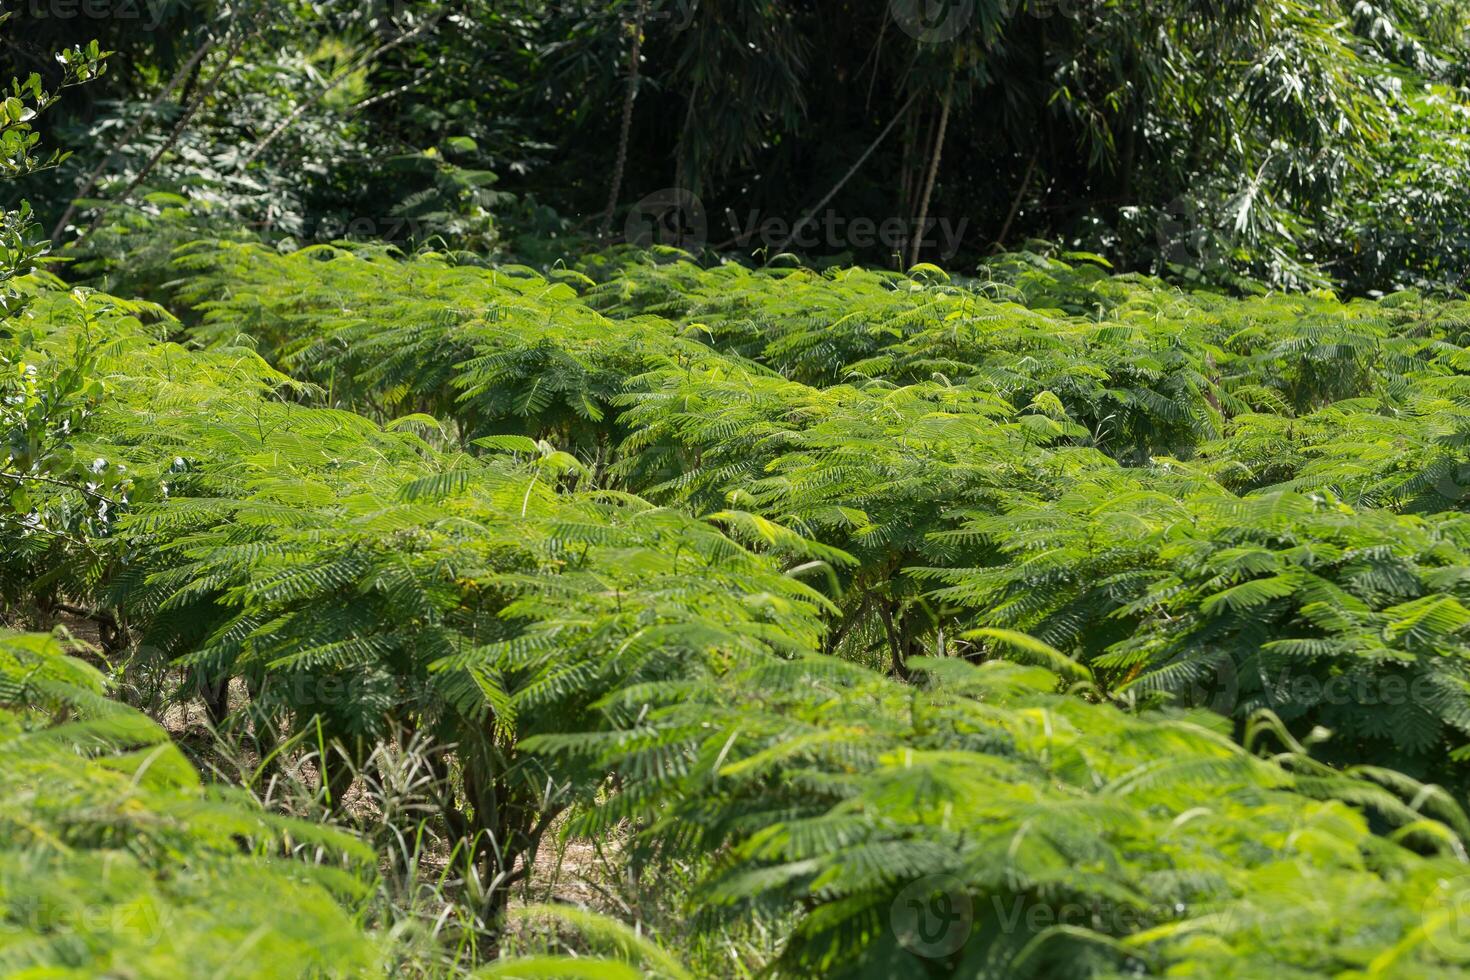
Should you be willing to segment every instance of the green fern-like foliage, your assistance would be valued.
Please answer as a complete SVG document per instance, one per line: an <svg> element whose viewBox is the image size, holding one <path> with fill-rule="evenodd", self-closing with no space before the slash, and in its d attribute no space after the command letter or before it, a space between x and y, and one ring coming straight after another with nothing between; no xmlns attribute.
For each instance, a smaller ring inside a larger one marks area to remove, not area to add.
<svg viewBox="0 0 1470 980"><path fill-rule="evenodd" d="M160 726L105 696L103 678L94 668L64 655L57 641L44 635L0 633L0 817L0 971L9 976L109 976L162 977L207 973L247 976L355 976L374 969L378 952L348 908L364 899L371 882L373 855L353 839L309 823L269 815L237 793L206 786Z"/></svg>
<svg viewBox="0 0 1470 980"><path fill-rule="evenodd" d="M1287 719L1332 727L1344 757L1444 775L1444 754L1470 734L1465 695L1470 659L1462 582L1470 572L1464 517L1450 513L1427 519L1354 509L1333 498L1284 491L1241 499L1222 492L1171 497L1116 483L1083 485L1055 501L1016 505L1003 514L978 518L952 536L989 540L1012 558L987 568L933 570L926 574L948 584L935 597L981 611L980 622L1027 631L1057 648L1079 651L1118 692L1169 689L1244 718L1263 706Z"/></svg>
<svg viewBox="0 0 1470 980"><path fill-rule="evenodd" d="M1255 501L1306 492L1364 511L1346 521L1371 549L1389 512L1437 513L1459 505L1464 467L1464 304L1426 304L1407 295L1345 304L1326 294L1225 297L1173 290L1145 277L1108 277L1085 257L1072 265L1032 254L994 263L980 280L956 282L929 268L902 275L851 270L700 268L677 254L617 253L549 281L526 271L458 267L436 255L408 261L325 248L282 255L257 248L215 244L184 250L185 294L207 311L203 337L217 345L243 333L297 375L380 405L444 413L464 433L552 435L582 457L588 481L701 513L763 547L787 531L808 539L809 575L839 603L827 648L897 671L936 641L991 656L991 644L966 645L965 630L990 624L1024 629L1100 668L1110 691L1225 699L1241 718L1270 705L1304 732L1320 722L1338 732L1340 749L1382 762L1401 746L1448 778L1442 756L1460 744L1467 709L1451 637L1358 643L1310 624L1261 619L1250 572L1223 572L1241 591L1215 603L1212 591L1177 591L1146 615L1155 589L1222 572L1179 567L1187 552L1150 536L1179 534L1155 503L1182 500L1204 537L1226 550L1251 533ZM1020 526L1108 500L1077 530L1098 561ZM1446 593L1442 576L1365 599L1374 613ZM1213 513L1241 512L1232 532L1193 514L1194 498ZM1362 686L1385 689L1382 710L1359 711ZM1223 615L1231 598L1244 603L1238 631ZM1169 639L1157 639L1144 622L1168 623ZM1284 550L1319 533L1305 529Z"/></svg>
<svg viewBox="0 0 1470 980"><path fill-rule="evenodd" d="M263 759L308 743L324 749L323 793L336 802L377 743L410 728L433 749L443 790L432 819L467 859L463 900L494 924L545 837L570 808L582 833L637 829L633 860L702 881L689 915L703 927L751 915L780 935L776 974L807 975L1450 974L1464 966L1454 915L1469 825L1460 808L1470 709L1463 497L1465 309L1405 295L1349 304L1324 294L1223 298L1029 254L998 260L974 280L842 270L701 268L679 254L621 251L555 274L342 246L287 252L206 241L178 252L181 324L152 307L30 283L32 320L5 355L29 367L6 425L30 441L4 470L27 489L4 514L22 545L3 556L7 609L97 611L169 677L173 699L204 695L214 721L256 741ZM938 952L916 917L969 907L961 945ZM567 959L492 969L558 971Z"/></svg>
<svg viewBox="0 0 1470 980"><path fill-rule="evenodd" d="M580 302L574 289L519 267L486 268L455 264L450 256L425 254L405 263L380 250L320 246L284 255L259 246L213 242L184 249L178 262L192 273L180 293L204 318L200 336L214 343L234 344L245 338L298 377L323 385L332 401L390 418L419 411L456 422L464 442L490 434L530 434L568 448L593 451L611 428L607 405L622 390L623 378L692 349L666 321L645 318L613 324Z"/></svg>
<svg viewBox="0 0 1470 980"><path fill-rule="evenodd" d="M674 458L676 478L648 488L706 504L727 495L859 557L838 635L850 645L876 640L895 666L935 638L963 641L968 624L1022 628L1098 667L1116 692L1162 691L1247 717L1258 707L1272 707L1305 732L1318 723L1334 729L1341 757L1407 765L1422 774L1451 779L1444 756L1463 742L1466 705L1455 571L1464 563L1455 519L1433 518L1462 501L1464 305L1420 304L1405 296L1345 305L1326 295L1229 299L1174 291L1137 277L1112 280L1049 262L970 288L835 273L799 275L719 269L701 281L679 265L642 265L636 276L684 287L694 299L688 317L761 308L761 291L774 298L769 326L754 313L739 321L771 344L737 351L794 378L822 378L787 356L794 335L840 340L864 288L886 298L869 304L877 316L896 295L928 314L880 319L897 341L846 366L846 385L817 388L735 367L653 372L634 382L624 420L634 429L614 470L642 486L639 467ZM1041 280L1092 290L1096 301L1087 317L1039 309ZM1321 579L1362 601L1363 620L1325 624L1314 583ZM1383 551L1407 565L1393 586L1362 565ZM1415 602L1441 613L1423 627L1393 625ZM1289 567L1313 576L1300 595L1278 574ZM1283 517L1316 509L1324 515L1300 525ZM813 321L802 324L787 302L803 303ZM1200 553L1220 554L1227 567L1210 564ZM1393 512L1424 513L1427 525Z"/></svg>
<svg viewBox="0 0 1470 980"><path fill-rule="evenodd" d="M1464 827L1465 817L1444 794L1422 793L1418 812L1375 783L1330 772L1289 752L1278 763L1253 756L1218 730L1208 713L1133 716L1056 692L1056 674L997 661L979 667L948 658L914 662L920 684L901 684L829 657L753 665L716 687L679 685L648 693L656 706L639 729L594 740L542 740L550 752L600 751L645 778L616 805L588 813L583 825L594 834L627 815L646 814L645 859L718 854L699 895L709 925L728 917L797 915L774 969L777 975L1031 977L1190 973L1201 975L1460 975L1470 968L1469 950L1457 940L1452 909L1464 886L1463 861L1448 825ZM1373 807L1413 850L1375 835L1352 804ZM689 761L674 773L653 764L673 752Z"/></svg>
<svg viewBox="0 0 1470 980"><path fill-rule="evenodd" d="M456 797L445 806L450 834L473 851L495 906L530 868L529 859L556 814L601 781L603 773L549 773L518 749L520 740L537 732L579 730L605 716L597 702L622 686L709 673L736 652L792 655L817 645L826 599L786 569L817 549L794 534L746 548L722 529L759 523L735 511L704 520L624 494L581 487L587 471L575 458L525 437L484 436L479 458L435 448L415 431L437 428L419 418L384 428L350 412L299 404L317 391L281 375L250 350L220 346L201 353L161 341L129 319L52 320L52 332L34 343L42 374L70 370L73 334L116 330L87 368L101 378L109 398L72 437L81 451L107 458L147 489L110 498L109 523L84 541L98 559L94 572L67 572L50 586L112 610L142 645L188 672L209 697L216 722L225 721L224 687L231 677L246 680L251 698L238 721L260 737L303 738L332 746L346 761L327 781L336 799L374 743L405 726L424 731L436 746L457 748ZM50 508L99 491L47 483Z"/></svg>

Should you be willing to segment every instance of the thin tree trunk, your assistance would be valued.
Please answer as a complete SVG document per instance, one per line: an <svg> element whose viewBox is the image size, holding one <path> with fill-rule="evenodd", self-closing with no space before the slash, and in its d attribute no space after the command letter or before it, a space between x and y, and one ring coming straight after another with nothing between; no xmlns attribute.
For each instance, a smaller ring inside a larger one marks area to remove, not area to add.
<svg viewBox="0 0 1470 980"><path fill-rule="evenodd" d="M908 167L908 178L904 191L904 217L911 220L915 216L917 199L926 169L926 158L919 158L916 166L911 163ZM914 135L919 142L911 149L910 159L912 160L912 150L921 149L928 153L932 151L935 122L935 114L931 112L924 112L922 122L922 136L916 131Z"/></svg>
<svg viewBox="0 0 1470 980"><path fill-rule="evenodd" d="M686 138L692 122L695 106L695 93L691 92L688 98L686 113L675 149L676 158L675 179L675 192L681 192L685 190L688 176L685 155Z"/></svg>
<svg viewBox="0 0 1470 980"><path fill-rule="evenodd" d="M871 595L864 594L863 599L853 611L842 620L837 629L827 636L825 643L825 653L834 654L850 632L859 625L863 614L867 611L871 601Z"/></svg>
<svg viewBox="0 0 1470 980"><path fill-rule="evenodd" d="M916 126L915 117L911 115L905 119L904 131L901 138L899 173L898 177L899 191L899 212L908 215L908 199L912 153L914 137Z"/></svg>
<svg viewBox="0 0 1470 980"><path fill-rule="evenodd" d="M872 56L873 68L865 100L865 111L871 108L872 98L881 63L881 54L884 38L886 34L889 18L885 17L882 20Z"/></svg>
<svg viewBox="0 0 1470 980"><path fill-rule="evenodd" d="M920 253L929 206L941 159L952 102L952 91L953 83L947 86L943 101L932 155L920 203L920 207L915 228L915 234L910 244L908 268L916 264Z"/></svg>
<svg viewBox="0 0 1470 980"><path fill-rule="evenodd" d="M780 253L802 230L810 219L836 195L884 140L893 128L904 115L915 100L916 94L909 98L885 127L842 177L816 205L809 209L806 213L793 227L786 239L775 250Z"/></svg>
<svg viewBox="0 0 1470 980"><path fill-rule="evenodd" d="M879 601L878 606L879 614L885 630L891 657L890 673L902 681L907 681L912 677L906 661L906 653L900 631L896 624L893 612L885 602Z"/></svg>
<svg viewBox="0 0 1470 980"><path fill-rule="evenodd" d="M268 134L246 157L238 166L238 170L244 170L253 162L278 138L299 120L304 114L355 72L367 66L392 49L410 40L436 24L441 17L435 16L425 21L417 27L379 46L355 61L316 93L300 105Z"/></svg>
<svg viewBox="0 0 1470 980"><path fill-rule="evenodd" d="M916 213L916 202L926 170L927 154L932 151L932 147L936 113L920 112L918 122L909 134L909 139L904 151L904 174L902 183L901 206L900 210L905 222L912 222ZM895 259L900 271L909 246L906 230L905 237L897 252ZM922 148L926 156L920 158L916 152Z"/></svg>
<svg viewBox="0 0 1470 980"><path fill-rule="evenodd" d="M229 713L228 701L229 695L229 675L207 682L202 693L207 718L211 727L218 729L223 725Z"/></svg>
<svg viewBox="0 0 1470 980"><path fill-rule="evenodd" d="M622 185L628 152L634 108L639 83L641 48L647 0L639 0L635 18L632 44L629 62L629 72L622 110L621 128L617 153L609 188L608 198L599 229L599 236L606 237L610 229Z"/></svg>
<svg viewBox="0 0 1470 980"><path fill-rule="evenodd" d="M408 82L380 94L367 98L351 107L347 112L356 113L389 100L412 89L421 81L423 77L416 77Z"/></svg>
<svg viewBox="0 0 1470 980"><path fill-rule="evenodd" d="M217 42L214 37L207 37L159 94L153 100L147 113L142 114L130 129L114 143L102 159L88 175L80 190L76 193L49 236L54 241L59 238L78 210L77 201L88 197L95 188L105 170L121 148L133 142L141 133L152 112L157 110L195 69Z"/></svg>
<svg viewBox="0 0 1470 980"><path fill-rule="evenodd" d="M994 242L997 249L1002 247L1017 214L1021 203L1035 170L1038 161L1039 147L1032 153L1022 180L999 234Z"/></svg>
<svg viewBox="0 0 1470 980"><path fill-rule="evenodd" d="M178 100L181 105L187 104L191 99L197 85L202 67L202 62L198 62L192 67L184 81Z"/></svg>

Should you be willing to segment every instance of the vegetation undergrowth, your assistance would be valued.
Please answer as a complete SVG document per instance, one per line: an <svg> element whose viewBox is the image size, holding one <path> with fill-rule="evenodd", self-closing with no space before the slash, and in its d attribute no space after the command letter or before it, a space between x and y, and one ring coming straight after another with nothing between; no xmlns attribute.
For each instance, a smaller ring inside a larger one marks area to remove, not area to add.
<svg viewBox="0 0 1470 980"><path fill-rule="evenodd" d="M0 975L141 977L1441 977L1470 975L1470 459L1470 306L1463 299L1467 14L1460 0L1315 5L952 3L853 5L831 24L797 2L410 0L389 5L183 0L137 14L89 5L84 40L56 5L29 5L0 61L29 61L0 100L0 178L38 195L0 217ZM722 243L705 204L718 204L736 237Z"/></svg>
<svg viewBox="0 0 1470 980"><path fill-rule="evenodd" d="M63 616L91 621L124 692L156 691L155 706L199 703L217 734L239 747L241 778L272 806L354 829L379 847L378 883L340 901L384 962L429 975L473 969L717 974L1047 976L1161 972L1446 975L1467 965L1454 911L1464 889L1470 540L1463 522L1465 307L1408 294L1345 303L1326 293L1223 298L1029 253L1003 258L964 282L922 266L905 275L854 270L702 268L673 253L626 253L557 274L338 245L291 251L205 240L177 250L168 310L32 277L19 283L29 310L7 339L7 424L28 440L7 465L6 618L44 628ZM606 907L697 960L609 941L601 919L529 935L505 927L545 848L614 839L626 881L669 883L642 909ZM964 910L939 941L915 917L925 909Z"/></svg>

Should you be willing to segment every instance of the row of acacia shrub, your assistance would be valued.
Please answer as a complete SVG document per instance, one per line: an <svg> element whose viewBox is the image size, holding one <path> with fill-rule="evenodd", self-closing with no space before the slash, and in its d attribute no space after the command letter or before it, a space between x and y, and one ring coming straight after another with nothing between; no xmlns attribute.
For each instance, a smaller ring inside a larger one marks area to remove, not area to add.
<svg viewBox="0 0 1470 980"><path fill-rule="evenodd" d="M1470 956L1454 932L1469 824L1462 811L1469 538L1460 513L1466 310L1402 295L1372 304L1305 295L1228 300L1025 256L998 264L979 282L846 271L701 269L674 256L612 255L551 277L439 256L200 243L180 252L172 309L35 282L33 315L6 343L7 545L0 572L10 616L43 622L65 608L94 618L124 685L165 677L172 700L203 699L216 724L251 740L261 764L315 745L326 799L341 802L376 747L409 731L429 745L441 789L431 823L464 868L454 893L480 956L494 950L509 899L549 833L621 838L633 869L693 872L677 895L695 931L767 922L780 974L1056 975L1166 969L1443 974ZM250 827L211 881L267 872L311 893L323 922L381 969L393 968L372 861L337 836L316 841L238 800ZM163 968L159 942L129 945L94 927L35 928L0 952L20 962ZM67 734L71 711L22 686L4 692L26 738L76 738L90 760L164 741L147 723L109 738ZM12 817L16 848L45 861L77 845L66 807ZM911 930L907 902L967 910L939 944ZM1342 676L1385 692L1373 705L1331 693ZM352 952L309 961L303 969L358 974ZM89 846L136 854L140 837L124 829ZM175 788L191 801L209 794L176 765ZM230 946L201 915L197 941ZM7 920L27 906L4 891Z"/></svg>

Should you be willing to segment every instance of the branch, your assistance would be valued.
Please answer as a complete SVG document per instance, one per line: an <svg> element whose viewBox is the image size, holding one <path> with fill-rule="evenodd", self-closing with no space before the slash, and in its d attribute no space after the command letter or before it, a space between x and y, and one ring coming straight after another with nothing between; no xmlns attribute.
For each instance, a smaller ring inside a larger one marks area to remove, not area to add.
<svg viewBox="0 0 1470 980"><path fill-rule="evenodd" d="M38 482L76 491L97 502L113 504L112 499L103 494L56 479L34 475L7 473L0 473L0 478L4 478L19 482Z"/></svg>
<svg viewBox="0 0 1470 980"><path fill-rule="evenodd" d="M117 623L113 614L105 610L90 610L64 602L56 602L55 608L75 617L91 620L100 624L116 627Z"/></svg>
<svg viewBox="0 0 1470 980"><path fill-rule="evenodd" d="M776 249L778 253L784 251L786 246L804 229L807 224L845 185L883 141L892 129L917 98L916 92L903 105L885 127L844 175L818 203L811 208L807 212L793 227L789 235Z"/></svg>
<svg viewBox="0 0 1470 980"><path fill-rule="evenodd" d="M526 835L525 842L517 855L523 858L519 865L504 871L501 887L507 889L525 878L534 870L536 857L539 851L541 841L555 818L565 811L566 806L551 808L543 812L543 816Z"/></svg>
<svg viewBox="0 0 1470 980"><path fill-rule="evenodd" d="M1039 147L1033 151L1019 188L1013 200L1006 219L995 242L995 247L998 251L1002 246L1014 220L1018 213L1019 207L1030 182L1037 164L1039 151Z"/></svg>
<svg viewBox="0 0 1470 980"><path fill-rule="evenodd" d="M646 0L639 0L635 19L628 80L624 97L619 144L609 190L608 200L600 224L599 235L604 237L608 234L623 180L629 144L634 105L636 99L639 79L641 46L646 8Z"/></svg>
<svg viewBox="0 0 1470 980"><path fill-rule="evenodd" d="M172 94L194 68L218 42L214 37L206 37L205 41L201 44L149 106L149 112L142 114L130 129L117 140L89 174L81 189L76 193L49 236L52 241L58 240L78 210L78 200L87 198L95 188L105 170L121 148L130 144L139 136L150 117Z"/></svg>
<svg viewBox="0 0 1470 980"><path fill-rule="evenodd" d="M279 137L292 126L308 111L345 80L389 51L410 40L436 24L443 17L442 13L430 18L415 28L379 46L356 60L314 95L299 106L260 142L254 148L238 166L238 170L244 170L253 162Z"/></svg>
<svg viewBox="0 0 1470 980"><path fill-rule="evenodd" d="M386 101L411 89L423 80L423 75L412 79L404 84L364 100L350 107L349 112L355 113Z"/></svg>
<svg viewBox="0 0 1470 980"><path fill-rule="evenodd" d="M828 637L827 650L828 654L835 654L838 648L852 629L858 625L862 616L867 610L871 601L871 594L865 593L861 602L854 611L842 620L837 629Z"/></svg>
<svg viewBox="0 0 1470 980"><path fill-rule="evenodd" d="M911 267L917 263L924 235L924 227L927 221L929 206L941 159L952 102L953 81L946 89L933 150L921 200L914 238L910 244L910 253L907 265Z"/></svg>
<svg viewBox="0 0 1470 980"><path fill-rule="evenodd" d="M261 17L270 8L263 5L252 20L253 30L244 31L233 41L217 71L189 104L169 136L123 190L116 200L118 204L126 203L129 196L146 178L162 158L182 137L192 119L222 81L236 56L247 40L259 32ZM77 246L97 230L105 219L107 211L103 208L86 230L72 243Z"/></svg>

